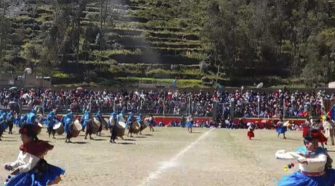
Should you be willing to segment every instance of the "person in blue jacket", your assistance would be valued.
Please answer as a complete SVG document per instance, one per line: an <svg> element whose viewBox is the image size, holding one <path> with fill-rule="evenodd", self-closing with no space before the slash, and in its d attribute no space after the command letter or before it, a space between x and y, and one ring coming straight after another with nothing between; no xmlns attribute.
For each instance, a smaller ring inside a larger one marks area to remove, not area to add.
<svg viewBox="0 0 335 186"><path fill-rule="evenodd" d="M62 121L62 123L63 123L66 134L66 141L64 142L68 143L71 143L70 138L71 140L72 134L72 127L74 120L74 116L72 112L70 111L69 113L65 115Z"/></svg>
<svg viewBox="0 0 335 186"><path fill-rule="evenodd" d="M110 143L116 143L115 141L117 137L117 126L118 120L117 113L115 112L113 112L110 117L109 122L110 133L111 133Z"/></svg>
<svg viewBox="0 0 335 186"><path fill-rule="evenodd" d="M82 131L86 131L85 130L88 124L88 122L90 119L90 111L85 111L85 112L81 120L82 125L83 127Z"/></svg>
<svg viewBox="0 0 335 186"><path fill-rule="evenodd" d="M123 121L121 122L125 122L124 113L123 111L121 112L117 115L117 118L118 122Z"/></svg>
<svg viewBox="0 0 335 186"><path fill-rule="evenodd" d="M139 114L137 117L137 121L140 126L141 127L144 123L143 119L142 114Z"/></svg>
<svg viewBox="0 0 335 186"><path fill-rule="evenodd" d="M103 126L102 125L103 121L103 117L100 111L98 111L95 115L95 116L98 120L100 122L100 126L97 133L98 136L101 136L101 134Z"/></svg>
<svg viewBox="0 0 335 186"><path fill-rule="evenodd" d="M133 123L135 119L134 114L132 111L128 117L127 121L126 126L128 129L131 128Z"/></svg>
<svg viewBox="0 0 335 186"><path fill-rule="evenodd" d="M1 142L1 138L3 134L3 133L6 129L7 128L6 117L6 113L4 111L0 111L0 140Z"/></svg>
<svg viewBox="0 0 335 186"><path fill-rule="evenodd" d="M84 138L86 141L88 135L91 141L92 139L93 141L92 135L94 131L93 120L93 113L89 112L88 112L89 114L85 116L83 123L84 121L86 128L85 134L85 138Z"/></svg>
<svg viewBox="0 0 335 186"><path fill-rule="evenodd" d="M6 122L8 126L9 130L9 132L7 133L12 134L14 134L12 132L14 119L14 115L13 111L9 111L7 115L6 116Z"/></svg>
<svg viewBox="0 0 335 186"><path fill-rule="evenodd" d="M128 117L126 125L126 127L128 130L128 136L133 137L132 134L131 130L132 132L133 123L135 120L134 114L132 111Z"/></svg>
<svg viewBox="0 0 335 186"><path fill-rule="evenodd" d="M27 119L26 120L27 116L28 115L22 114L24 115L18 114L17 114L14 120L14 123L17 127L22 128L22 127L25 123Z"/></svg>
<svg viewBox="0 0 335 186"><path fill-rule="evenodd" d="M56 113L54 109L53 111L52 111L47 115L46 122L45 122L47 126L47 131L49 135L49 139L51 135L52 135L55 140L55 135L56 131L53 129L55 125L57 122Z"/></svg>
<svg viewBox="0 0 335 186"><path fill-rule="evenodd" d="M36 116L37 118L36 114L36 110L33 109L30 113L27 114L26 123L25 124L33 125L37 124L36 121Z"/></svg>
<svg viewBox="0 0 335 186"><path fill-rule="evenodd" d="M140 113L137 118L137 121L140 127L140 131L139 134L141 135L142 134L142 130L144 130L146 126L145 126L142 114Z"/></svg>
<svg viewBox="0 0 335 186"><path fill-rule="evenodd" d="M185 125L187 125L187 129L189 133L192 133L192 129L194 124L193 116L191 115L190 115L187 120L187 124Z"/></svg>
<svg viewBox="0 0 335 186"><path fill-rule="evenodd" d="M151 114L148 121L150 130L152 132L154 132L155 121L153 115Z"/></svg>

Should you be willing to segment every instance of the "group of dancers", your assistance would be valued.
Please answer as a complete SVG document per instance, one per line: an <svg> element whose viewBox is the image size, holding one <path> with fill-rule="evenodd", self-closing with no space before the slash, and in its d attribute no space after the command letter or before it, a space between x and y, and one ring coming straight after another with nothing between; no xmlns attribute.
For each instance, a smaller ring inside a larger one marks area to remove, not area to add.
<svg viewBox="0 0 335 186"><path fill-rule="evenodd" d="M66 143L69 143L71 138L78 136L80 130L85 132L85 140L88 136L93 139L91 135L94 133L100 136L103 127L109 128L111 133L110 143L114 143L118 136L122 138L123 134L118 134L118 123L124 123L123 130L128 129L128 136L139 133L143 130L147 124L150 128L150 131L154 131L155 120L153 116L144 119L140 113L136 118L134 113L131 113L126 120L123 112L119 113L113 112L110 116L106 126L100 125L96 130L92 123L99 122L103 123L105 121L101 113L97 112L95 115L87 110L80 120L71 112L67 113L60 120L57 116L55 110L51 111L45 118L37 114L36 110L33 110L26 115L20 116L11 111L9 112L0 111L0 137L6 129L9 128L9 134L12 134L13 125L15 124L20 128L19 133L21 136L22 143L18 157L16 161L4 165L5 170L10 171L10 175L6 178L5 186L34 185L38 185L42 186L58 184L61 180L61 176L66 172L61 168L48 164L44 158L48 151L52 150L54 146L45 141L38 139L42 127L40 123L42 123L46 126L49 136L54 138L58 128L62 125L66 134ZM137 132L133 125L137 125L138 130ZM77 128L73 125L78 125L82 126Z"/></svg>
<svg viewBox="0 0 335 186"><path fill-rule="evenodd" d="M110 142L114 144L117 137L123 137L123 135L118 135L117 132L119 127L122 130L128 130L128 136L133 137L133 134L140 134L148 126L151 132L154 132L155 121L153 116L151 115L145 119L140 113L136 117L134 113L130 113L127 119L126 118L124 112L117 113L115 112L111 113L109 119L105 120L100 111L94 114L92 112L88 111L85 112L82 117L76 116L70 111L61 118L57 116L55 109L45 116L37 113L35 109L26 114L21 116L16 113L12 111L7 112L3 111L0 111L0 141L2 135L7 128L9 128L9 134L12 134L12 130L14 124L21 128L24 124L28 124L35 125L40 128L42 128L44 124L47 129L47 133L49 134L49 138L51 137L56 138L55 135L57 134L62 135L64 132L66 136L65 143L71 143L71 138L77 137L79 134L79 132L85 132L85 139L93 139L92 135L95 134L101 137L101 133L104 128L110 131L111 135Z"/></svg>
<svg viewBox="0 0 335 186"><path fill-rule="evenodd" d="M335 125L333 121L328 117L325 117L322 122L322 119L314 120L314 121L310 118L306 119L305 123L303 125L302 123L303 137L305 137L308 135L310 130L313 129L318 132L318 137L323 148L325 143L326 145L328 137L331 141L331 144L334 145L335 129ZM283 139L288 139L286 138L286 134L287 130L293 126L292 121L289 120L285 122L284 123L283 118L280 118L278 122L275 125L276 130L277 134L277 137L283 136ZM256 128L256 124L250 122L246 124L248 128L247 135L250 141L251 139L255 137L255 133L254 132Z"/></svg>
<svg viewBox="0 0 335 186"><path fill-rule="evenodd" d="M38 136L41 131L41 122L46 126L49 137L55 138L55 134L59 132L59 128L63 127L66 134L66 138L65 142L69 144L71 138L78 136L79 132L85 131L85 139L89 138L93 139L91 135L94 134L101 135L103 128L109 128L111 134L110 143L116 143L116 138L124 136L124 130L128 128L128 136L132 137L133 134L139 134L148 124L150 131L154 131L155 120L151 114L148 118L144 118L140 113L137 117L133 112L126 118L123 112L118 113L112 112L109 118L106 122L100 112L94 114L87 110L81 118L76 117L72 112L69 112L61 118L57 117L55 110L50 112L46 117L42 117L37 114L35 110L30 111L27 115L19 116L14 112L10 111L8 112L0 111L0 137L8 127L11 135L14 123L21 128L19 132L21 136L22 143L18 157L16 161L9 163L5 163L4 168L11 172L5 183L6 186L29 185L52 185L60 182L65 170L56 166L48 164L44 158L48 151L52 150L54 146L45 141L38 139ZM332 167L332 160L325 147L329 137L331 140L331 144L334 145L333 135L335 127L330 118L325 118L325 121L317 120L307 120L303 126L303 142L304 146L300 147L297 151L289 152L282 150L277 151L275 155L277 159L292 160L288 167L291 168L295 166L299 167L298 171L291 175L283 177L279 182L279 186L335 186L335 171ZM281 134L286 139L285 133L290 126L290 121L284 123L283 119L280 119L277 124L277 130L278 138ZM254 132L256 125L248 122L248 137L251 141L255 136ZM188 132L192 133L193 121L192 115L187 118L187 124ZM99 121L101 125L93 125ZM107 124L103 125L104 121Z"/></svg>

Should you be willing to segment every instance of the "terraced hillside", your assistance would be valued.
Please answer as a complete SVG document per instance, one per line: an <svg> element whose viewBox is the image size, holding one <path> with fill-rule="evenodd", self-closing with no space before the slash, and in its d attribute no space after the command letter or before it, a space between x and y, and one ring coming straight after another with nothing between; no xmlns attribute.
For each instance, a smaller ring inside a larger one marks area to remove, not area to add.
<svg viewBox="0 0 335 186"><path fill-rule="evenodd" d="M188 18L178 17L178 14L174 14L173 7L161 8L165 5L160 1L147 1L115 0L110 2L111 4L107 5L108 9L107 15L111 17L110 21L103 24L102 29L105 34L106 42L103 53L99 51L99 44L91 44L90 49L96 55L91 55L88 60L94 60L101 59L102 61L115 60L120 63L141 63L164 64L184 64L189 65L194 64L198 64L202 57L203 50L201 44L199 34L200 29L199 25L193 25L191 30ZM99 25L100 17L100 3L96 1L89 1L84 12L85 16L82 23L84 27L92 23Z"/></svg>
<svg viewBox="0 0 335 186"><path fill-rule="evenodd" d="M200 35L202 20L197 19L195 13L191 11L191 6L199 7L196 1L187 1L171 0L167 1L155 0L87 0L67 1L31 0L10 1L6 9L6 15L11 21L9 34L10 38L4 48L5 59L16 69L22 68L31 65L40 67L44 59L52 55L58 55L58 61L54 62L56 68L52 71L56 79L68 81L80 81L82 75L92 76L89 80L95 81L108 78L133 77L133 79L149 77L162 78L170 78L195 79L199 81L203 75L199 69L199 62L205 58L204 51L201 41ZM42 53L51 39L51 45L57 46L54 54L48 50L45 58ZM79 35L74 34L76 29L80 30ZM49 36L55 32L55 38ZM90 71L94 70L93 76ZM77 20L75 15L79 15Z"/></svg>

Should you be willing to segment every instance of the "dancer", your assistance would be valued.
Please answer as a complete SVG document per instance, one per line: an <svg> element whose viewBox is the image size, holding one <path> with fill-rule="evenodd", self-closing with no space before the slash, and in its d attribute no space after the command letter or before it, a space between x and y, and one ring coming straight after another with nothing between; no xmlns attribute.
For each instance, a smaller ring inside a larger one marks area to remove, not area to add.
<svg viewBox="0 0 335 186"><path fill-rule="evenodd" d="M286 138L285 134L287 130L287 124L284 124L283 119L284 118L280 118L280 121L277 122L277 129L276 129L278 136L277 135L278 139L282 133L283 136L283 139L287 139Z"/></svg>
<svg viewBox="0 0 335 186"><path fill-rule="evenodd" d="M53 139L55 139L55 135L56 131L53 128L57 121L56 115L55 111L57 110L55 110L51 111L48 115L46 120L47 130L47 131L50 139L51 134L53 137Z"/></svg>
<svg viewBox="0 0 335 186"><path fill-rule="evenodd" d="M135 113L131 112L127 120L126 127L127 129L128 127L128 135L127 136L133 137L132 134L131 130L132 132L133 123L135 120L134 114Z"/></svg>
<svg viewBox="0 0 335 186"><path fill-rule="evenodd" d="M187 121L187 120L184 115L182 115L181 122L181 127L184 128L185 128Z"/></svg>
<svg viewBox="0 0 335 186"><path fill-rule="evenodd" d="M255 137L254 131L255 129L255 125L253 123L249 123L247 124L248 128L248 132L247 135L250 141L251 140L253 140L251 139Z"/></svg>
<svg viewBox="0 0 335 186"><path fill-rule="evenodd" d="M192 133L192 130L194 122L192 115L190 115L187 119L187 129L189 133Z"/></svg>
<svg viewBox="0 0 335 186"><path fill-rule="evenodd" d="M74 117L72 112L70 110L69 113L66 115L64 117L62 121L62 123L63 123L66 134L66 138L65 143L71 143L70 138L71 140L72 134L72 126L74 121Z"/></svg>
<svg viewBox="0 0 335 186"><path fill-rule="evenodd" d="M323 123L323 128L325 132L325 136L332 141L331 142L331 143L334 147L334 124L329 117L326 117L325 121Z"/></svg>
<svg viewBox="0 0 335 186"><path fill-rule="evenodd" d="M137 122L139 125L140 129L139 134L142 135L142 129L143 131L146 127L146 125L144 123L142 114L140 113L137 118Z"/></svg>
<svg viewBox="0 0 335 186"><path fill-rule="evenodd" d="M309 136L309 134L311 126L311 118L307 118L302 126L303 130L303 137L305 137Z"/></svg>
<svg viewBox="0 0 335 186"><path fill-rule="evenodd" d="M94 128L93 123L93 115L94 114L90 113L88 118L85 118L84 123L86 123L86 127L85 138L86 141L87 137L88 135L91 141L92 140L93 140L92 136Z"/></svg>
<svg viewBox="0 0 335 186"><path fill-rule="evenodd" d="M310 134L308 135L313 135L313 137L317 138L323 148L324 148L324 145L327 145L327 140L328 140L324 135L322 132L322 124L321 120L316 120L312 125L310 130Z"/></svg>
<svg viewBox="0 0 335 186"><path fill-rule="evenodd" d="M103 127L103 117L100 111L98 111L95 115L95 116L98 120L100 123L100 125L97 132L97 136L101 136L101 134Z"/></svg>
<svg viewBox="0 0 335 186"><path fill-rule="evenodd" d="M81 120L82 126L83 126L82 131L84 132L87 126L90 116L90 111L85 111L85 112Z"/></svg>
<svg viewBox="0 0 335 186"><path fill-rule="evenodd" d="M11 171L11 174L8 178L5 184L7 186L32 185L36 185L43 186L57 184L61 181L61 176L64 175L65 171L58 167L49 164L45 161L44 157L48 151L52 150L54 146L45 141L39 140L37 137L38 125L24 125L20 130L21 138L23 143L20 148L20 152L17 160L11 163L4 164L7 171Z"/></svg>
<svg viewBox="0 0 335 186"><path fill-rule="evenodd" d="M110 143L116 143L115 141L117 138L117 122L118 124L117 114L114 112L113 112L110 117L109 122L110 133L111 133Z"/></svg>
<svg viewBox="0 0 335 186"><path fill-rule="evenodd" d="M151 114L148 121L150 132L154 132L154 128L155 122L153 115Z"/></svg>
<svg viewBox="0 0 335 186"><path fill-rule="evenodd" d="M5 113L2 111L0 111L0 142L2 139L1 140L3 133L6 129L7 128L7 124L5 118Z"/></svg>
<svg viewBox="0 0 335 186"><path fill-rule="evenodd" d="M276 152L276 158L280 159L295 160L298 162L299 167L299 171L289 176L282 178L278 185L281 186L335 186L335 170L331 168L332 159L330 157L327 152L327 150L318 146L318 139L311 136L306 136L304 139L304 146L299 148L296 152L285 152L285 150L281 150ZM289 167L294 166L294 163L290 163Z"/></svg>
<svg viewBox="0 0 335 186"><path fill-rule="evenodd" d="M9 134L13 134L12 129L13 129L14 115L13 111L9 111L6 116L6 122L9 129L8 135Z"/></svg>
<svg viewBox="0 0 335 186"><path fill-rule="evenodd" d="M26 119L26 123L24 124L36 125L37 124L36 121L37 116L36 115L36 110L33 109L31 112L26 115L27 116Z"/></svg>

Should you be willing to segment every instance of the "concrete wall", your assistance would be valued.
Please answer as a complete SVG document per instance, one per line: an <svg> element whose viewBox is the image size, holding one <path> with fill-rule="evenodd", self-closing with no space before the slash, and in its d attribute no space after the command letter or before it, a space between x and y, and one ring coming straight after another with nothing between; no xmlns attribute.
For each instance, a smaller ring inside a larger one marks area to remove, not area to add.
<svg viewBox="0 0 335 186"><path fill-rule="evenodd" d="M41 79L37 79L35 74L27 75L26 76L19 79L17 74L0 74L0 87L9 87L14 86L26 88L41 87L46 87L48 88L52 86L51 83L51 81Z"/></svg>

